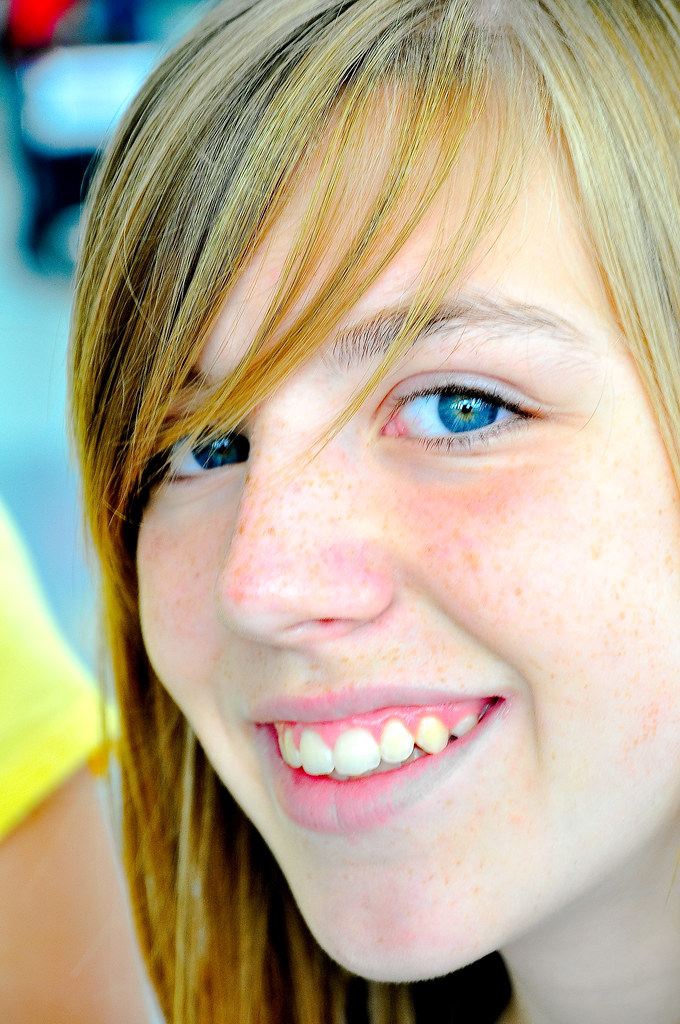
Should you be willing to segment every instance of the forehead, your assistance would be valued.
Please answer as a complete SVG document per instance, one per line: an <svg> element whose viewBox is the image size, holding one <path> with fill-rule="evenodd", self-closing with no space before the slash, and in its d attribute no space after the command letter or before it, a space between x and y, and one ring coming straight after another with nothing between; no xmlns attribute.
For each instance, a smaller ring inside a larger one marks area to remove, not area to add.
<svg viewBox="0 0 680 1024"><path fill-rule="evenodd" d="M447 295L503 297L519 306L538 306L587 333L595 321L602 326L611 326L611 313L602 284L581 232L578 218L554 153L547 148L530 162L514 202L478 242L459 277L447 288ZM369 286L327 338L329 345L354 326L386 311L405 310L427 280L446 271L453 240L460 236L472 192L481 174L478 150L470 145L445 183L430 209L380 276ZM298 245L315 181L303 179L268 235L250 259L227 300L200 358L200 372L221 379L248 353L258 329L279 292L283 275ZM335 249L328 251L278 326L282 335L318 290L335 257ZM348 244L363 211L358 205L346 207L331 226L338 248Z"/></svg>

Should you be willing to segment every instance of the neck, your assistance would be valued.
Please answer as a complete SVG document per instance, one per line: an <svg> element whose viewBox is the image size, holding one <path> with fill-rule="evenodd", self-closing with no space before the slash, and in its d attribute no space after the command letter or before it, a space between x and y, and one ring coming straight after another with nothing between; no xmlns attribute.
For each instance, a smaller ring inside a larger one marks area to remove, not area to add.
<svg viewBox="0 0 680 1024"><path fill-rule="evenodd" d="M669 842L663 856L631 865L626 878L608 881L570 905L570 909L555 915L546 925L501 950L513 984L513 1000L499 1024L633 1024L680 1024L680 877L675 877L680 853L676 835L674 843Z"/></svg>

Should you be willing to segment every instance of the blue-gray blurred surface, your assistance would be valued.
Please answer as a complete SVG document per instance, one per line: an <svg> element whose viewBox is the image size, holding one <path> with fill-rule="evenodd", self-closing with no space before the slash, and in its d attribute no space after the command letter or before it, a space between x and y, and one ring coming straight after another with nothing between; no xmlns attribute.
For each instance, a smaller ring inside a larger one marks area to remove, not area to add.
<svg viewBox="0 0 680 1024"><path fill-rule="evenodd" d="M55 618L76 651L92 666L96 659L96 592L87 568L77 493L77 480L70 459L66 427L66 377L67 343L72 292L71 281L64 265L48 258L39 265L22 252L20 242L35 189L21 144L16 83L13 70L3 64L0 73L0 493L25 538ZM200 5L174 0L149 0L144 6L144 38L166 41L192 22ZM64 244L67 231L73 234L74 222L56 224L62 234L57 240Z"/></svg>

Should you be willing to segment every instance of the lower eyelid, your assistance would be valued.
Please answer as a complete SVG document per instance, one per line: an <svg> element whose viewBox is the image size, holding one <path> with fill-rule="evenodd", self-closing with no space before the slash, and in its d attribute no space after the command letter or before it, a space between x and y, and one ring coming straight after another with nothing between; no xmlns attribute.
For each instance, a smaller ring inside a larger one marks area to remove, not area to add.
<svg viewBox="0 0 680 1024"><path fill-rule="evenodd" d="M508 436L519 430L527 427L535 418L530 415L522 415L518 414L503 420L503 425L495 423L486 428L479 430L446 435L406 438L422 446L428 450L436 448L450 450L457 448L471 450L484 447L490 445L495 437Z"/></svg>

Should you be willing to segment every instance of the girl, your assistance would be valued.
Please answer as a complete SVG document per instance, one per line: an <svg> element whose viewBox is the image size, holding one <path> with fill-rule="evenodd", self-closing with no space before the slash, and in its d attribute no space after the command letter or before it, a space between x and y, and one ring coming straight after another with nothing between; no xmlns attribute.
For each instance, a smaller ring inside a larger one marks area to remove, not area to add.
<svg viewBox="0 0 680 1024"><path fill-rule="evenodd" d="M92 194L74 316L73 397L87 508L101 564L106 625L121 708L127 868L145 957L168 1022L501 1021L505 1024L676 1024L680 1018L680 903L674 872L680 847L679 494L680 5L670 0L232 0L217 7L151 76L110 145Z"/></svg>

